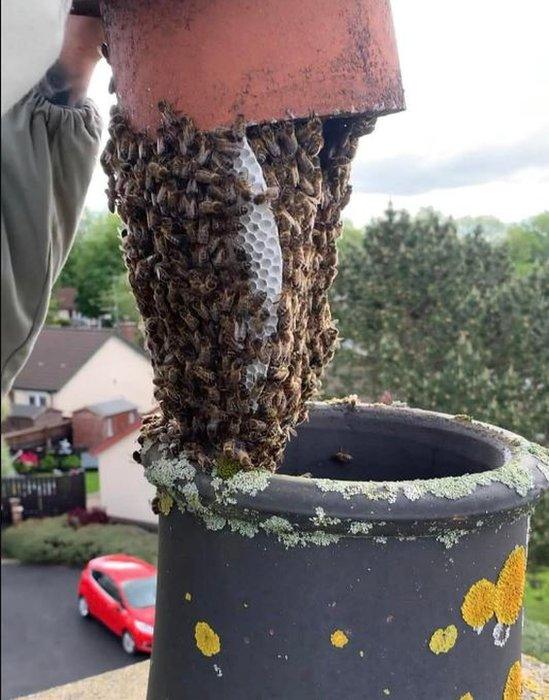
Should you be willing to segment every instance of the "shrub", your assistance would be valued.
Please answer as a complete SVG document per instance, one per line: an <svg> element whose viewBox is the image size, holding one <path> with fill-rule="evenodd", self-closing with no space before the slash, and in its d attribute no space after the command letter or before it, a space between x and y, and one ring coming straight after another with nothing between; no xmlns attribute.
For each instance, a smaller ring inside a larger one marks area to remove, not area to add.
<svg viewBox="0 0 549 700"><path fill-rule="evenodd" d="M53 469L57 468L58 464L58 460L56 456L52 453L48 453L40 460L40 465L41 469L49 471L53 471Z"/></svg>
<svg viewBox="0 0 549 700"><path fill-rule="evenodd" d="M74 454L70 454L63 457L61 461L61 467L63 470L78 469L81 465L81 459L78 455Z"/></svg>
<svg viewBox="0 0 549 700"><path fill-rule="evenodd" d="M113 524L92 524L75 529L69 526L66 515L49 518L27 520L17 527L9 527L3 532L2 543L2 552L4 556L17 559L25 563L64 564L76 566L82 566L92 558L107 554L125 553L155 564L157 560L157 535L137 526Z"/></svg>
<svg viewBox="0 0 549 700"><path fill-rule="evenodd" d="M109 519L105 510L100 508L95 507L88 510L80 506L69 511L67 515L67 522L71 527L75 528L92 524L105 524L109 522Z"/></svg>

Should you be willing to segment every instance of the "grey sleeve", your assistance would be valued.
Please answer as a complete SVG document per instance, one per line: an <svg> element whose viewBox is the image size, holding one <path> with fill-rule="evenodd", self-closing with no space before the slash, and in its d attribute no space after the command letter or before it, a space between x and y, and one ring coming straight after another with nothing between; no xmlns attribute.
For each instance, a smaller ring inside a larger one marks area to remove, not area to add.
<svg viewBox="0 0 549 700"><path fill-rule="evenodd" d="M2 190L1 199L2 307L1 320L2 342L1 351L2 397L8 392L16 375L28 357L38 333L46 317L52 286L60 272L69 252L99 151L101 131L101 120L93 103L86 101L82 107L65 107L52 104L36 93L31 93L8 111L2 118Z"/></svg>

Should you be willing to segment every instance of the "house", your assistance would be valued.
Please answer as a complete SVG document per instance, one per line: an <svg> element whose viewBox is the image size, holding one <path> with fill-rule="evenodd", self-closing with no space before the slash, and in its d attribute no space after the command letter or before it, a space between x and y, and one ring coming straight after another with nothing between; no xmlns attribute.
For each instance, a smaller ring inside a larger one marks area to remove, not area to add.
<svg viewBox="0 0 549 700"><path fill-rule="evenodd" d="M18 450L51 448L53 444L72 437L71 421L64 418L61 411L47 406L20 404L11 404L10 413L2 423L2 435L10 449L14 451Z"/></svg>
<svg viewBox="0 0 549 700"><path fill-rule="evenodd" d="M76 303L77 289L73 287L62 287L56 290L55 295L58 307L55 312L58 319L62 321L71 322L78 320L80 316L78 312Z"/></svg>
<svg viewBox="0 0 549 700"><path fill-rule="evenodd" d="M90 449L107 439L126 431L129 426L133 426L139 422L139 413L135 404L123 398L118 398L90 405L73 412L72 418L73 434L73 446L78 449Z"/></svg>
<svg viewBox="0 0 549 700"><path fill-rule="evenodd" d="M97 459L99 474L101 506L105 509L110 517L118 520L134 522L149 525L157 525L158 517L152 512L151 503L157 490L144 478L142 466L133 461L132 453L139 448L137 441L139 433L140 421L121 432L103 441L90 450L91 455Z"/></svg>
<svg viewBox="0 0 549 700"><path fill-rule="evenodd" d="M71 415L75 410L107 400L116 399L122 396L135 405L140 413L148 412L154 406L152 375L149 359L141 349L123 338L111 329L98 329L63 327L46 327L40 333L27 363L15 380L10 397L12 403L50 407L60 410L65 415Z"/></svg>
<svg viewBox="0 0 549 700"><path fill-rule="evenodd" d="M25 404L11 404L9 414L2 422L2 432L10 432L33 428L38 428L47 427L58 424L63 420L62 411L50 407Z"/></svg>

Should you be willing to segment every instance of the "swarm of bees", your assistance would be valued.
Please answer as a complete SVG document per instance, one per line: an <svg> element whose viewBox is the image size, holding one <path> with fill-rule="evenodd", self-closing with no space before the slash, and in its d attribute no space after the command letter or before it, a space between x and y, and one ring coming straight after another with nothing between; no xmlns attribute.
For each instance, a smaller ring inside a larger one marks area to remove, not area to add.
<svg viewBox="0 0 549 700"><path fill-rule="evenodd" d="M198 130L190 119L176 115L168 105L161 103L162 124L154 138L133 131L118 108L111 111L110 137L101 160L109 179L108 192L110 210L117 209L125 224L122 246L131 284L143 319L154 372L155 395L161 411L145 420L142 435L161 442L172 455L184 450L200 465L210 469L221 454L238 463L242 469L276 469L289 436L306 415L306 403L318 390L322 370L331 359L338 333L332 324L327 294L335 276L337 264L336 240L341 231L340 213L350 197L350 167L360 136L373 130L374 119L305 119L250 126L238 121L232 128L206 132ZM279 321L275 330L266 337L253 331L264 323L264 296L251 283L251 260L238 242L242 213L256 195L233 165L245 137L262 169L267 188L259 199L272 207L278 231L283 263L282 290L276 306ZM246 381L246 368L257 363L268 368L252 385Z"/></svg>

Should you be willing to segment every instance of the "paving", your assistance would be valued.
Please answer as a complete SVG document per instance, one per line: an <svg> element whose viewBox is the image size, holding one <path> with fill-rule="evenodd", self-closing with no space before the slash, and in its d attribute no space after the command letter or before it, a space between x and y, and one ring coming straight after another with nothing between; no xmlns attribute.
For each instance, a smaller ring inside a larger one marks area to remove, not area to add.
<svg viewBox="0 0 549 700"><path fill-rule="evenodd" d="M8 700L129 665L147 658L142 656L128 657L122 649L118 638L97 622L79 618L76 608L76 593L79 570L63 566L34 566L2 562L1 591L1 655L2 677L1 700Z"/></svg>

